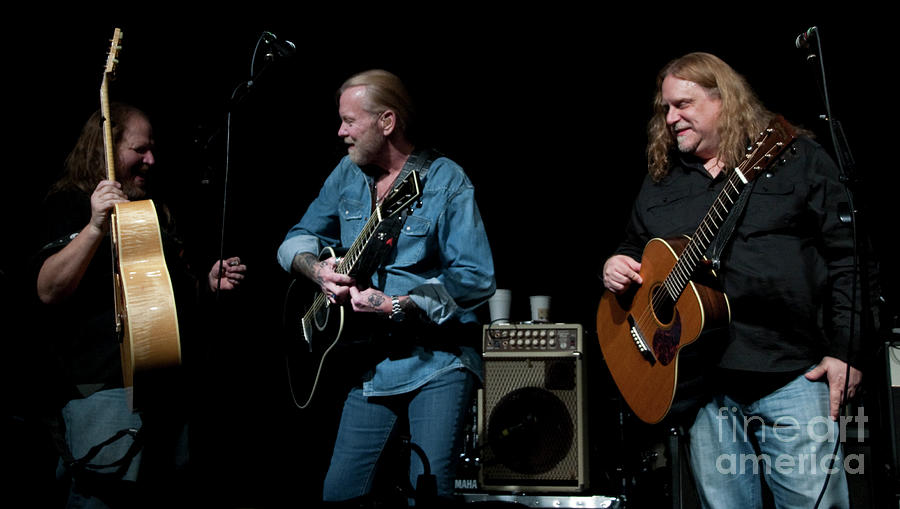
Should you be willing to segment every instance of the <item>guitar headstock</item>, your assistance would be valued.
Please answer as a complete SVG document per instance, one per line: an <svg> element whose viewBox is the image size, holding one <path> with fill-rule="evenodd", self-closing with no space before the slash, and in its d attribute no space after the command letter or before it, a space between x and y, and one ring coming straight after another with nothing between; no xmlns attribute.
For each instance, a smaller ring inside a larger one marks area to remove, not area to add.
<svg viewBox="0 0 900 509"><path fill-rule="evenodd" d="M781 116L777 115L770 122L766 129L761 133L757 139L748 149L744 160L738 168L748 181L752 180L760 173L776 161L778 157L790 144L796 137L796 133L793 127Z"/></svg>
<svg viewBox="0 0 900 509"><path fill-rule="evenodd" d="M113 74L118 63L118 55L122 48L121 41L123 34L119 28L115 28L104 71L105 76Z"/></svg>
<svg viewBox="0 0 900 509"><path fill-rule="evenodd" d="M396 185L392 191L386 196L380 206L384 217L388 217L396 215L410 207L418 200L421 195L421 190L419 176L417 171L412 171L403 181Z"/></svg>

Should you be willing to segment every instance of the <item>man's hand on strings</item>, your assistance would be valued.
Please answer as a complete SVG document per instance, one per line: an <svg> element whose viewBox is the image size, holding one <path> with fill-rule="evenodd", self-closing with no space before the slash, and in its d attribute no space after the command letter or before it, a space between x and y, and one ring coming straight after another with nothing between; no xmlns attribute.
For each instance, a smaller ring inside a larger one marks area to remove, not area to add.
<svg viewBox="0 0 900 509"><path fill-rule="evenodd" d="M312 280L317 283L331 303L336 303L341 304L347 301L350 294L350 290L355 284L355 280L347 275L335 272L339 260L334 257L316 262L312 267Z"/></svg>
<svg viewBox="0 0 900 509"><path fill-rule="evenodd" d="M605 262L602 273L604 286L613 293L620 294L626 291L632 283L642 284L643 281L640 275L641 264L627 255L614 255Z"/></svg>

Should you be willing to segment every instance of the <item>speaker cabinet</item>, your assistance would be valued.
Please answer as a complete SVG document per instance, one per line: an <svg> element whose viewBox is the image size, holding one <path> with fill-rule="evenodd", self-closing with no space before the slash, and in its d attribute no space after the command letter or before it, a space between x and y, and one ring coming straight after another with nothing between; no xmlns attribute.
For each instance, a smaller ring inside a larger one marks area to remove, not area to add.
<svg viewBox="0 0 900 509"><path fill-rule="evenodd" d="M480 485L482 489L521 492L579 492L588 488L585 376L582 351L582 326L569 324L496 324L483 327L484 387L478 399L478 435L481 453Z"/></svg>

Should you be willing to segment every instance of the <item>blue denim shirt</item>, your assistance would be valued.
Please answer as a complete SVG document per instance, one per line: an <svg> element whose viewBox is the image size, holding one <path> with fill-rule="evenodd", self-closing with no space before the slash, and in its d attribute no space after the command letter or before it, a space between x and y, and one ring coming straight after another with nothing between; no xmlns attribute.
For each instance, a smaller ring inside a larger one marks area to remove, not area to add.
<svg viewBox="0 0 900 509"><path fill-rule="evenodd" d="M406 220L394 251L387 256L382 266L373 274L371 285L389 295L408 295L422 312L434 323L441 324L454 320L463 323L477 323L474 309L488 299L495 290L494 267L489 243L474 196L474 187L459 165L445 157L439 157L421 174L422 188L421 207L414 208ZM299 223L290 229L278 251L278 263L288 272L295 256L301 253L319 254L324 247L350 246L366 224L372 209L371 187L374 180L345 156L328 178ZM418 346L411 356L398 359L384 359L376 367L371 377L362 385L366 395L394 395L414 390L445 371L462 367L468 368L481 378L481 357L473 348L463 347L460 355Z"/></svg>

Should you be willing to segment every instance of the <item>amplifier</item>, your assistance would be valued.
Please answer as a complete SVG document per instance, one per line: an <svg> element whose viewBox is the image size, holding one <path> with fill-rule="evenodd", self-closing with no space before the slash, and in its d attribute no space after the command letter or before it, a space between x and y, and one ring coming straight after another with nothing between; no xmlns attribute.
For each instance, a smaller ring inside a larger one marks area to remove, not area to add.
<svg viewBox="0 0 900 509"><path fill-rule="evenodd" d="M585 373L583 363L582 326L577 324L494 324L483 326L484 387L478 398L478 436L481 459L479 479L481 489L517 492L579 492L588 488L588 460Z"/></svg>

